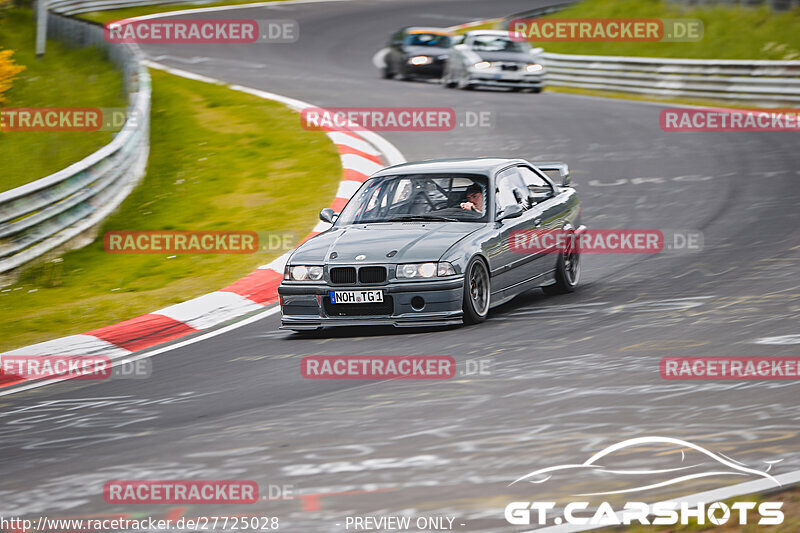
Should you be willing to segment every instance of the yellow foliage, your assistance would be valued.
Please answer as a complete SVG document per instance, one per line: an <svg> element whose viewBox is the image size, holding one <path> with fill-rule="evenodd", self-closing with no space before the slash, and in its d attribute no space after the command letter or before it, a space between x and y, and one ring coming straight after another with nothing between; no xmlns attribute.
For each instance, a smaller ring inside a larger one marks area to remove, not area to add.
<svg viewBox="0 0 800 533"><path fill-rule="evenodd" d="M4 51L0 50L0 103L5 102L4 92L11 88L15 77L18 74L26 68L26 67L15 64L11 57L13 52L9 50Z"/></svg>

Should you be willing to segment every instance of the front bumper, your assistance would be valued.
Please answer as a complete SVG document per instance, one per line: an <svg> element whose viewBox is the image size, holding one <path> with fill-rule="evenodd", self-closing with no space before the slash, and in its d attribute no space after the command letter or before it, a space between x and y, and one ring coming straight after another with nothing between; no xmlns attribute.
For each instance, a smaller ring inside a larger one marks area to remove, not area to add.
<svg viewBox="0 0 800 533"><path fill-rule="evenodd" d="M521 74L517 77L506 77L498 78L495 73L485 73L471 72L468 80L471 85L491 86L496 87L515 88L542 88L546 85L544 75L540 74L525 75Z"/></svg>
<svg viewBox="0 0 800 533"><path fill-rule="evenodd" d="M444 69L444 62L440 61L434 61L434 63L423 65L419 65L405 64L405 73L409 76L417 78L424 78L437 79L442 77Z"/></svg>
<svg viewBox="0 0 800 533"><path fill-rule="evenodd" d="M280 296L282 316L281 329L302 330L312 330L327 326L384 325L403 327L452 325L461 323L463 294L463 275L440 280L393 282L376 285L344 285L312 284L301 282L282 283L277 290ZM332 290L384 290L384 304L331 304L329 294ZM419 304L419 297L425 302L421 307L412 303Z"/></svg>

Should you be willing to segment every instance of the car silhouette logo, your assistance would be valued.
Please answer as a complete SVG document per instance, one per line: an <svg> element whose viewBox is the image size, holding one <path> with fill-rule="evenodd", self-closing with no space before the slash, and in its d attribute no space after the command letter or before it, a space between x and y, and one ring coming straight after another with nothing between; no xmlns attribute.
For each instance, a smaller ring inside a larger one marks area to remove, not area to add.
<svg viewBox="0 0 800 533"><path fill-rule="evenodd" d="M595 496L628 493L648 490L700 478L730 475L760 477L768 479L781 487L780 482L768 473L774 464L783 460L762 461L769 466L764 470L751 468L720 453L716 453L688 441L668 437L650 436L629 439L607 447L580 464L566 464L536 470L516 479L509 486L522 482L537 484L544 483L561 471L589 470L625 476L629 478L649 479L643 484L633 483L633 486L617 490L579 494L576 496ZM652 446L665 444L681 451L680 461L671 468L661 469L635 469L610 466L616 451L629 452L639 446ZM654 484L649 477L654 474L666 474L666 478ZM693 452L692 460L698 464L687 464L686 452ZM707 464L699 463L699 458L705 458Z"/></svg>
<svg viewBox="0 0 800 533"><path fill-rule="evenodd" d="M357 256L356 255L355 260L360 261L366 259L366 256L363 254L361 254Z"/></svg>

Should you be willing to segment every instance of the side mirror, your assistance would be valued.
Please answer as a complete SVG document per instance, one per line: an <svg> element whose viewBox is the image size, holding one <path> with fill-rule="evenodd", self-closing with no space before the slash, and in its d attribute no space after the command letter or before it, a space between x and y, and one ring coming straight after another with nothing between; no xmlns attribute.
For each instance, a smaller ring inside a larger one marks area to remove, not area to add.
<svg viewBox="0 0 800 533"><path fill-rule="evenodd" d="M331 223L331 224L335 221L336 214L332 208L325 208L320 211L319 216L320 220L324 222Z"/></svg>
<svg viewBox="0 0 800 533"><path fill-rule="evenodd" d="M523 213L523 209L521 205L517 204L512 204L508 206L497 216L496 221L501 221L507 219L516 218L520 217Z"/></svg>

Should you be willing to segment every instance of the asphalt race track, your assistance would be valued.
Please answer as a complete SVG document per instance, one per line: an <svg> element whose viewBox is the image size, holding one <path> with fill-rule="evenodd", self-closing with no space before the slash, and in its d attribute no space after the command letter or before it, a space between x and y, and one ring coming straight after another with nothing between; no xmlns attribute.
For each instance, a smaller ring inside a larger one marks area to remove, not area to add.
<svg viewBox="0 0 800 533"><path fill-rule="evenodd" d="M326 106L454 107L460 119L468 112L491 112L491 127L457 127L453 131L381 133L409 159L490 155L568 162L580 193L585 223L592 228L649 228L703 232L704 249L653 254L584 254L581 289L575 293L551 298L535 290L495 310L484 325L427 330L343 329L305 337L279 330L279 313L154 357L152 378L141 380L71 381L0 397L0 499L3 515L87 516L114 512L156 516L192 516L239 512L281 518L281 530L303 533L345 531L345 517L371 515L451 516L460 531L523 531L502 519L508 501L555 498L578 493L594 479L577 477L554 488L508 484L533 469L580 462L606 446L631 437L659 435L698 443L751 466L775 460L772 475L800 470L800 389L794 381L667 382L659 376L659 360L666 356L797 356L800 330L800 149L792 133L664 133L659 126L660 105L570 95L447 90L434 83L382 80L371 60L393 30L405 25L445 26L524 11L539 4L524 0L462 1L352 1L239 9L202 15L206 17L298 20L302 38L294 44L144 46L148 56L166 65ZM111 479L249 479L260 485L293 485L295 499L265 500L247 507L111 506L102 497L102 484ZM489 359L490 375L465 375L442 381L306 380L299 374L300 357L312 355L452 355L463 371L467 360ZM657 490L653 498L673 497L746 481L732 476L718 476Z"/></svg>

